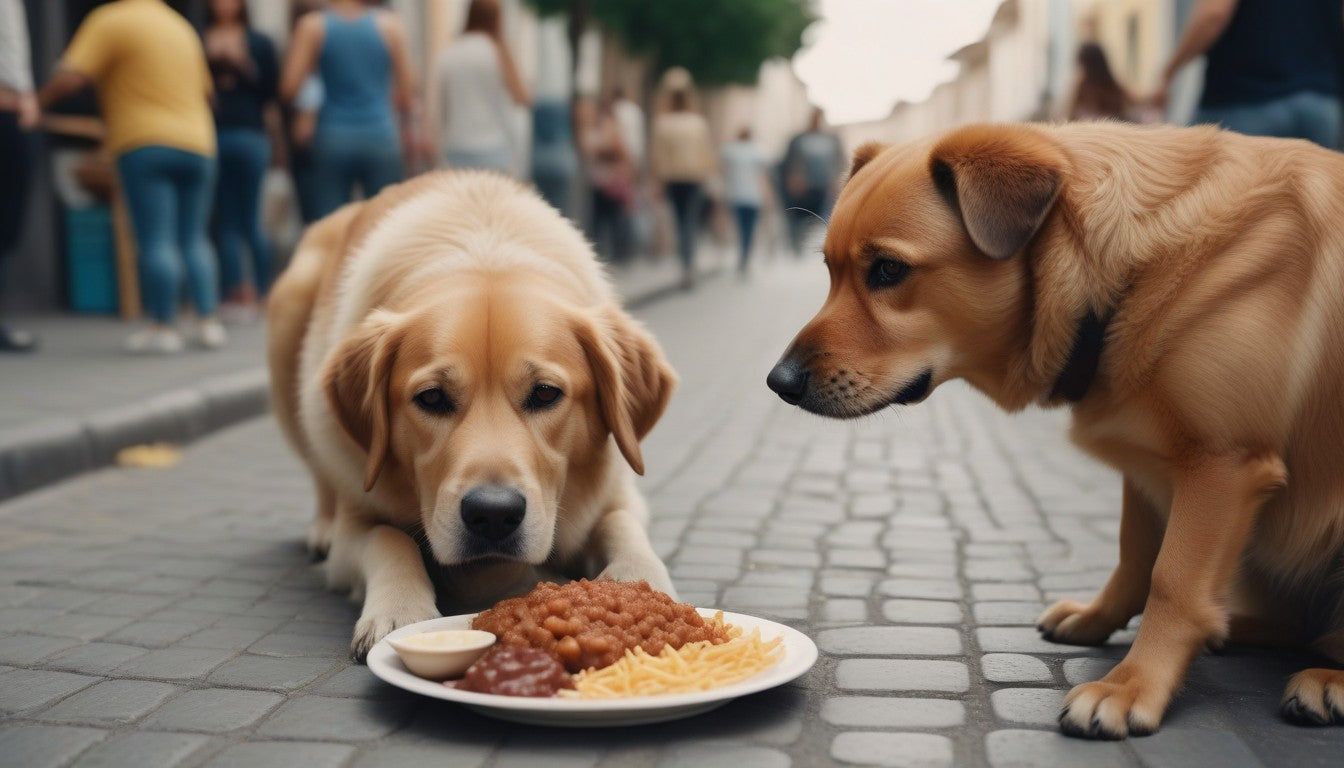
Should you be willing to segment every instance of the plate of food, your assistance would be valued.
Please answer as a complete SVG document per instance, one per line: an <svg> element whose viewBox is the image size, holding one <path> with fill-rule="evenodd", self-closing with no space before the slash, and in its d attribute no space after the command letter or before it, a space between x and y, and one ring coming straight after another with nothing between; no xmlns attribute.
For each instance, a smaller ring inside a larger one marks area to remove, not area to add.
<svg viewBox="0 0 1344 768"><path fill-rule="evenodd" d="M366 657L370 671L383 680L408 691L453 702L494 717L529 724L580 727L635 725L683 718L718 707L738 697L782 685L806 673L819 655L813 640L793 628L755 616L698 608L677 602L643 583L582 580L564 585L543 583L525 596L503 600L487 611L424 621L397 629L374 646Z"/></svg>

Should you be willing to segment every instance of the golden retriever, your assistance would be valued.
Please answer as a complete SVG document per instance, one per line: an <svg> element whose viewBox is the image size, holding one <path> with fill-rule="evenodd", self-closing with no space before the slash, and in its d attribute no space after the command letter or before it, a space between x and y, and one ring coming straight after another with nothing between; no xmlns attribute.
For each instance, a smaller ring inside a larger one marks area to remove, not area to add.
<svg viewBox="0 0 1344 768"><path fill-rule="evenodd" d="M269 357L274 410L286 436L313 473L318 502L308 544L325 562L328 584L364 601L351 646L357 659L393 628L437 616L435 582L459 605L481 605L536 584L535 565L564 574L644 581L671 593L671 579L644 532L647 510L629 470L644 471L639 442L661 416L676 380L654 339L622 311L591 249L572 225L533 192L502 176L480 172L440 172L391 187L369 201L348 205L311 227L269 298Z"/></svg>
<svg viewBox="0 0 1344 768"><path fill-rule="evenodd" d="M1339 664L1344 658L1344 399L1344 157L1304 142L1247 137L1211 128L1140 128L1108 123L1063 125L975 125L902 146L865 145L857 151L822 248L832 284L826 301L770 374L768 383L784 400L828 417L854 417L897 403L919 402L944 380L963 378L1008 411L1034 404L1072 407L1072 440L1124 474L1119 566L1093 602L1060 601L1040 616L1039 628L1050 640L1098 644L1140 612L1144 616L1127 657L1101 680L1076 686L1067 697L1059 720L1065 733L1099 739L1155 731L1195 654L1229 640L1309 647ZM1289 720L1319 724L1344 722L1344 671L1310 668L1289 680L1281 711Z"/></svg>

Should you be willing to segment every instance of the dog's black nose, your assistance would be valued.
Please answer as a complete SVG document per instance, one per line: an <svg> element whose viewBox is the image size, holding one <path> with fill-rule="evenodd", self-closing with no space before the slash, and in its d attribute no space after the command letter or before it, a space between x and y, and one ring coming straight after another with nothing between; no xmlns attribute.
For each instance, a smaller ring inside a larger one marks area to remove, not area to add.
<svg viewBox="0 0 1344 768"><path fill-rule="evenodd" d="M483 485L475 488L467 493L461 500L461 516L468 531L486 540L500 541L506 538L518 528L526 513L526 500L523 494L515 488L498 485Z"/></svg>
<svg viewBox="0 0 1344 768"><path fill-rule="evenodd" d="M780 362L772 369L767 378L767 386L775 392L786 402L792 405L797 405L806 393L809 376L809 371L805 366L791 359L785 359Z"/></svg>

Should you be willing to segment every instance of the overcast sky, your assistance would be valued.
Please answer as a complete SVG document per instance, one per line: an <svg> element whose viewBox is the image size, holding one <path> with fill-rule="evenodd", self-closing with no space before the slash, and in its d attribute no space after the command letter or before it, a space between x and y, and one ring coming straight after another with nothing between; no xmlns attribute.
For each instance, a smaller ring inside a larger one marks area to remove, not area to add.
<svg viewBox="0 0 1344 768"><path fill-rule="evenodd" d="M810 100L824 109L829 123L836 124L885 118L897 101L922 102L937 85L955 76L958 65L945 60L951 52L982 37L1000 0L819 0L820 20L808 31L807 46L794 58L795 71L807 86Z"/></svg>

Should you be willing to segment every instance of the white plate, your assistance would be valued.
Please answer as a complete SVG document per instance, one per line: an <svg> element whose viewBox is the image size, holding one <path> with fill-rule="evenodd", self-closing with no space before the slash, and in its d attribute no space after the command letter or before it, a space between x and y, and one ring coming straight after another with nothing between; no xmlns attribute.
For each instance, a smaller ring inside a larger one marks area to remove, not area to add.
<svg viewBox="0 0 1344 768"><path fill-rule="evenodd" d="M367 665L372 673L394 686L430 697L456 702L481 713L502 719L529 724L577 727L596 727L647 724L683 718L718 707L738 697L772 688L796 679L812 667L818 656L817 648L809 637L787 626L761 618L725 612L724 621L749 633L758 627L764 640L781 637L784 654L780 661L748 680L702 692L605 700L515 697L464 691L416 676L407 670L388 641L420 632L469 628L475 614L439 618L405 626L391 633L372 648L367 657ZM714 616L715 610L698 609L704 617Z"/></svg>

